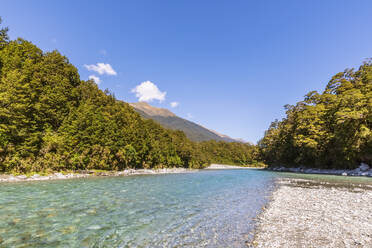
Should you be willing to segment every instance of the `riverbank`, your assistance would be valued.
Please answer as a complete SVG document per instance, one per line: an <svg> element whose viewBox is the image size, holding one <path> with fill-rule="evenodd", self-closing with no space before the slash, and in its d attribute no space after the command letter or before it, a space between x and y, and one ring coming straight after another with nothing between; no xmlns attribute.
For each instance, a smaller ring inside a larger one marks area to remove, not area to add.
<svg viewBox="0 0 372 248"><path fill-rule="evenodd" d="M295 173L314 174L334 175L351 176L363 176L372 177L372 169L369 165L362 163L359 167L353 170L346 170L328 169L306 168L298 167L300 168L288 167L270 167L266 168L267 170L281 172L291 172Z"/></svg>
<svg viewBox="0 0 372 248"><path fill-rule="evenodd" d="M20 175L4 174L0 174L0 182L12 182L33 181L56 180L64 179L83 178L95 176L123 176L140 175L163 174L183 173L200 171L197 169L192 169L180 168L176 167L174 168L152 169L129 169L121 171L110 171L82 170L78 171L61 173L61 172L52 173L45 175L36 174L30 175ZM258 167L246 167L230 165L216 164L211 164L210 166L204 169L261 169Z"/></svg>
<svg viewBox="0 0 372 248"><path fill-rule="evenodd" d="M311 180L297 179L279 179L278 183L278 187L273 193L271 201L258 218L258 224L255 232L255 236L250 247L372 247L372 217L371 213L372 191L372 184L340 184L329 182L320 182Z"/></svg>
<svg viewBox="0 0 372 248"><path fill-rule="evenodd" d="M220 164L211 164L211 165L205 168L206 169L262 169L261 167L257 167L241 166L232 165Z"/></svg>
<svg viewBox="0 0 372 248"><path fill-rule="evenodd" d="M162 174L185 173L199 171L195 169L177 168L164 168L162 169L129 169L121 171L91 171L87 170L85 171L80 171L65 173L56 173L45 175L35 174L31 176L21 175L16 176L9 174L0 174L0 182L12 182L33 181L56 180L66 179L83 178L97 176L124 176L139 175Z"/></svg>

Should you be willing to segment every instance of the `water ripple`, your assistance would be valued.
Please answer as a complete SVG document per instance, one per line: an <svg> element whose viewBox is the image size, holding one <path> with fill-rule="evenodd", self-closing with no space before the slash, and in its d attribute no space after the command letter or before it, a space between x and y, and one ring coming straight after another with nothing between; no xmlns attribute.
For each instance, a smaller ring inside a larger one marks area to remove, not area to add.
<svg viewBox="0 0 372 248"><path fill-rule="evenodd" d="M266 201L266 197L270 192L275 174L269 172L254 170L226 170L224 171L205 171L197 173L106 178L97 178L5 184L0 184L0 247L244 247L254 225L254 218Z"/></svg>

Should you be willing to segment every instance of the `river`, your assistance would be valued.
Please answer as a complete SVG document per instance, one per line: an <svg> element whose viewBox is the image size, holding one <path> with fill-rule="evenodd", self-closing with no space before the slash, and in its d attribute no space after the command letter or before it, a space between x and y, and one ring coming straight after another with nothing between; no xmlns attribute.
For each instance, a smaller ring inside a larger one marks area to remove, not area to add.
<svg viewBox="0 0 372 248"><path fill-rule="evenodd" d="M255 224L254 219L266 203L273 188L277 173L259 170L247 169L243 170L216 170L176 174L131 176L127 177L90 178L66 180L58 180L0 184L0 247L245 247L247 241L252 238L251 232Z"/></svg>

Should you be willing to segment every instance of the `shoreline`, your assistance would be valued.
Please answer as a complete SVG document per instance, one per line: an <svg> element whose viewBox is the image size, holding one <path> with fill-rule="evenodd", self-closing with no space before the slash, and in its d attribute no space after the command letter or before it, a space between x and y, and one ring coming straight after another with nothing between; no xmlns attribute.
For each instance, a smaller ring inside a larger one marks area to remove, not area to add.
<svg viewBox="0 0 372 248"><path fill-rule="evenodd" d="M372 190L372 183L363 185L356 183L349 184L329 182L319 182L314 180L287 178L282 178L277 181L277 185L270 198L266 206L263 207L262 212L258 215L253 240L249 242L248 247L364 247L368 247L372 245L372 218L371 214Z"/></svg>
<svg viewBox="0 0 372 248"><path fill-rule="evenodd" d="M350 176L371 177L372 177L372 168L365 164L361 164L361 166L356 169L352 170L348 170L328 169L304 168L300 167L280 167L264 168L269 171L282 172L300 173L305 174L312 174L329 175Z"/></svg>
<svg viewBox="0 0 372 248"><path fill-rule="evenodd" d="M35 181L57 180L68 179L84 178L91 177L105 177L109 176L113 177L120 176L147 175L173 174L178 173L186 173L195 172L203 170L211 170L234 169L263 169L258 167L245 167L230 165L212 164L204 169L192 169L179 167L158 169L128 169L121 171L106 171L84 170L77 171L66 173L57 172L46 175L41 175L36 173L31 176L27 176L23 174L17 176L10 174L0 174L0 183L20 182Z"/></svg>
<svg viewBox="0 0 372 248"><path fill-rule="evenodd" d="M55 180L72 179L80 178L97 177L114 177L123 176L146 175L155 175L168 174L185 173L189 173L199 171L199 169L192 169L180 168L176 167L174 168L152 169L128 169L121 171L97 171L91 170L71 172L65 174L58 172L44 176L37 174L28 177L25 175L19 175L15 176L10 174L0 174L0 183L20 182L37 181Z"/></svg>
<svg viewBox="0 0 372 248"><path fill-rule="evenodd" d="M203 169L206 170L217 170L234 169L263 169L263 167L243 166L234 165L220 164L211 164L211 165Z"/></svg>

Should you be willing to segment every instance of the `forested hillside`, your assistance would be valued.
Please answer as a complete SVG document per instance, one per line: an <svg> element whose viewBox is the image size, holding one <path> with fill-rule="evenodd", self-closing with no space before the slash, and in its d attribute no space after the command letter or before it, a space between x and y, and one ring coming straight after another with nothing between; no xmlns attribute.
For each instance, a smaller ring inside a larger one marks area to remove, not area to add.
<svg viewBox="0 0 372 248"><path fill-rule="evenodd" d="M77 70L68 60L57 51L44 52L30 42L22 39L10 40L4 27L0 32L0 172L52 171L90 169L120 170L126 168L182 167L193 168L201 168L212 162L220 162L245 164L252 162L254 149L251 145L239 144L240 150L232 152L228 149L235 149L234 145L227 145L223 142L199 143L190 141L183 132L165 129L153 121L141 118L128 103L117 100L110 92L100 90L94 82L81 80Z"/></svg>
<svg viewBox="0 0 372 248"><path fill-rule="evenodd" d="M308 93L303 101L299 102L295 106L289 105L285 106L287 116L281 121L274 121L266 132L264 137L259 143L262 160L271 165L316 167L325 168L355 168L362 162L372 165L372 61L368 60L356 71L349 69L337 74L331 79L326 88L321 94L315 91Z"/></svg>

